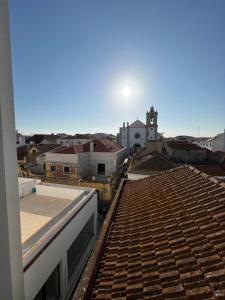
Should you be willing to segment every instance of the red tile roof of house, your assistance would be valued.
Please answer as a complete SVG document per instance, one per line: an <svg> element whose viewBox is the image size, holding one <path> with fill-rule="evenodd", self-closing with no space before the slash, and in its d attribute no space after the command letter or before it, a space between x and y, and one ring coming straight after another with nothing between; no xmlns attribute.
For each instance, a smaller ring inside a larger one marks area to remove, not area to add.
<svg viewBox="0 0 225 300"><path fill-rule="evenodd" d="M216 164L192 164L192 166L205 173L212 176L224 176L225 178L225 171L222 165L218 164L214 163Z"/></svg>
<svg viewBox="0 0 225 300"><path fill-rule="evenodd" d="M119 151L124 148L123 147L109 139L98 139L94 141L94 152L115 152Z"/></svg>
<svg viewBox="0 0 225 300"><path fill-rule="evenodd" d="M141 173L141 171L159 171L168 170L176 167L177 165L176 163L170 160L164 155L157 153L151 153L144 151L139 153L134 158L130 169L131 173L133 171Z"/></svg>
<svg viewBox="0 0 225 300"><path fill-rule="evenodd" d="M56 149L52 150L51 152L59 154L76 154L84 152L84 148L83 145L74 145L72 146L68 146L70 147L65 146L61 146Z"/></svg>
<svg viewBox="0 0 225 300"><path fill-rule="evenodd" d="M206 151L205 149L197 145L197 144L185 142L183 141L167 141L167 146L174 149L178 149L191 150L199 150Z"/></svg>
<svg viewBox="0 0 225 300"><path fill-rule="evenodd" d="M50 151L54 153L67 154L78 154L84 152L90 152L91 147L91 143L93 143L93 152L116 152L124 148L120 146L120 145L108 139L98 139L91 142L89 142L85 144L79 145L75 145L67 147L68 146L60 146L52 151Z"/></svg>
<svg viewBox="0 0 225 300"><path fill-rule="evenodd" d="M185 166L174 169L133 182L125 182L120 192L114 200L101 232L99 241L82 277L81 282L74 299L115 299L119 300L126 299L152 299L156 300L167 299L181 300L220 299L225 299L225 185L193 168Z"/></svg>

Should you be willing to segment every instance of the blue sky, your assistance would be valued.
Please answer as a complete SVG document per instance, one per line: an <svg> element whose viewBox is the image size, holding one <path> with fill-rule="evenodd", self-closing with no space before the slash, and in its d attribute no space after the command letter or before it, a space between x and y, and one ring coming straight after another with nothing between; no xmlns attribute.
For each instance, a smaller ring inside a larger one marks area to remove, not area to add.
<svg viewBox="0 0 225 300"><path fill-rule="evenodd" d="M145 114L152 104L157 108L159 115L159 131L168 136L183 134L197 135L199 130L201 136L210 136L223 131L225 127L225 0L68 0L47 0L43 1L25 0L10 0L10 9L16 124L18 130L26 134L37 132L66 132L70 133L85 132L117 132L123 121L133 122L137 117L145 123ZM132 91L131 97L125 98L120 91L128 84Z"/></svg>

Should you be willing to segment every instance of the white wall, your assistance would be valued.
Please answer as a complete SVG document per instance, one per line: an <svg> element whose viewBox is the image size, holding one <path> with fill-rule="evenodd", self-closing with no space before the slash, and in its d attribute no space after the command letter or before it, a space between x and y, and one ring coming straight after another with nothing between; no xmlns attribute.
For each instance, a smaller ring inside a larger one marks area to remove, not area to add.
<svg viewBox="0 0 225 300"><path fill-rule="evenodd" d="M120 134L121 144L123 147L132 148L136 144L140 144L141 147L145 147L146 143L146 128L144 127L121 127L120 130ZM140 137L138 138L135 137L136 132L140 134Z"/></svg>
<svg viewBox="0 0 225 300"><path fill-rule="evenodd" d="M158 138L157 131L157 127L148 127L148 140L154 140Z"/></svg>
<svg viewBox="0 0 225 300"><path fill-rule="evenodd" d="M90 171L90 175L98 176L97 175L97 166L100 162L101 163L105 164L105 176L109 176L113 174L116 170L116 155L115 153L107 152L90 152L89 159Z"/></svg>
<svg viewBox="0 0 225 300"><path fill-rule="evenodd" d="M83 266L86 261L94 244L96 237L97 204L97 194L95 193L92 198L80 211L76 216L64 229L47 248L27 270L24 275L25 283L25 300L30 300L34 298L48 278L55 268L60 262L61 281L61 285L62 299L65 299L66 295L70 289L69 283L67 279L67 251L82 229L89 219L94 213L94 229L95 235L92 242L86 250L83 257L83 262L82 260ZM29 261L28 259L25 264L26 266Z"/></svg>
<svg viewBox="0 0 225 300"><path fill-rule="evenodd" d="M18 179L19 191L19 197L24 197L24 196L29 194L32 193L32 189L35 188L36 185L42 182L41 181L41 180L32 179L19 177Z"/></svg>
<svg viewBox="0 0 225 300"><path fill-rule="evenodd" d="M20 300L24 298L23 287L23 279L21 253L20 210L19 212L18 189L17 171L16 148L16 135L14 110L13 91L11 55L9 21L8 4L8 0L0 0L0 228L1 244L0 267L0 299L5 300L11 299L16 300Z"/></svg>
<svg viewBox="0 0 225 300"><path fill-rule="evenodd" d="M43 185L36 185L36 193L39 195L51 197L55 197L65 199L69 199L73 200L74 199L83 193L85 192L83 190L75 189L64 188L60 187Z"/></svg>
<svg viewBox="0 0 225 300"><path fill-rule="evenodd" d="M136 127L130 127L129 130L129 139L130 147L133 147L134 144L139 144L143 147L145 146L146 138L146 128L144 127L140 127L134 128ZM135 135L136 133L140 134L140 138L136 138Z"/></svg>
<svg viewBox="0 0 225 300"><path fill-rule="evenodd" d="M145 175L141 174L129 173L128 171L127 176L128 174L128 179L131 180L137 180L145 178L151 176L149 175Z"/></svg>
<svg viewBox="0 0 225 300"><path fill-rule="evenodd" d="M121 138L121 144L123 147L127 147L128 146L127 135L127 129L126 127L122 127L121 129L120 127L120 133L121 135L120 140Z"/></svg>
<svg viewBox="0 0 225 300"><path fill-rule="evenodd" d="M212 151L225 151L225 131L224 129L224 133L218 134L212 141Z"/></svg>
<svg viewBox="0 0 225 300"><path fill-rule="evenodd" d="M88 152L86 153L82 153L78 155L78 164L77 162L78 175L82 177L85 177L89 175L90 167L89 165L90 161L90 156Z"/></svg>

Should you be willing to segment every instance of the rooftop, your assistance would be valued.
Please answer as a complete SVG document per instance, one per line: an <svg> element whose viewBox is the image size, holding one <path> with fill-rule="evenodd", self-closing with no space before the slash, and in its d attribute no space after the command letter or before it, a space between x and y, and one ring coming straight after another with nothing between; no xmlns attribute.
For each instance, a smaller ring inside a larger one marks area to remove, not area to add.
<svg viewBox="0 0 225 300"><path fill-rule="evenodd" d="M76 299L152 299L156 300L167 299L177 299L181 300L190 299L225 299L225 184L191 167L184 166L133 182L126 181L115 198L105 222L96 249L91 258L83 275L80 286L76 294Z"/></svg>
<svg viewBox="0 0 225 300"><path fill-rule="evenodd" d="M204 151L206 150L196 144L192 143L190 143L182 141L167 141L167 146L174 149L192 150L200 150Z"/></svg>
<svg viewBox="0 0 225 300"><path fill-rule="evenodd" d="M43 183L39 180L24 178L19 178L18 182L19 184L20 206L21 234L21 241L24 255L52 228L59 221L65 217L67 213L76 208L83 199L93 192L93 189L76 187L57 184Z"/></svg>
<svg viewBox="0 0 225 300"><path fill-rule="evenodd" d="M220 176L225 177L225 168L221 167L223 166L217 163L207 163L205 164L192 164L192 166L199 170L201 170L200 171L212 176Z"/></svg>
<svg viewBox="0 0 225 300"><path fill-rule="evenodd" d="M62 146L58 148L51 151L50 150L51 153L68 154L78 154L84 152L90 152L91 147L91 143L93 143L93 152L117 152L123 149L120 145L109 139L98 139L91 142L89 142L85 144L79 145L75 145L67 147L68 146Z"/></svg>
<svg viewBox="0 0 225 300"><path fill-rule="evenodd" d="M174 162L170 160L164 155L157 153L151 153L148 151L144 150L140 150L140 151L135 157L132 162L131 168L130 171L133 172L141 172L152 171L150 172L167 170L174 168L178 165Z"/></svg>

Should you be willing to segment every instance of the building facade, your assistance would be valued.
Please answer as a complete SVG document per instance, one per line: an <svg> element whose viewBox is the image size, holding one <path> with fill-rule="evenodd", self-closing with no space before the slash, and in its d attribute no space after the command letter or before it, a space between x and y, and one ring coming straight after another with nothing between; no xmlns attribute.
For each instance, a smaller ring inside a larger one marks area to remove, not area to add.
<svg viewBox="0 0 225 300"><path fill-rule="evenodd" d="M212 151L220 151L225 152L225 130L224 128L224 132L216 135L216 137L211 141L212 145Z"/></svg>
<svg viewBox="0 0 225 300"><path fill-rule="evenodd" d="M125 122L123 123L123 127L120 127L118 138L119 143L124 147L128 147L126 148L131 152L135 151L135 149L145 147L152 142L158 141L159 140L161 136L158 132L158 114L157 110L155 110L153 106L152 106L148 112L147 110L146 117L146 124L137 119L136 121L131 124L130 125L127 121L127 126L125 126Z"/></svg>
<svg viewBox="0 0 225 300"><path fill-rule="evenodd" d="M46 153L42 157L42 163L45 170L46 180L53 182L65 182L68 184L84 186L96 188L99 192L100 199L111 200L113 196L113 191L121 174L121 167L123 162L127 155L127 149L107 139L93 140L87 144L75 145L68 147L62 146Z"/></svg>

